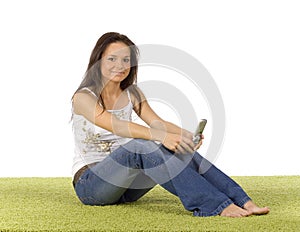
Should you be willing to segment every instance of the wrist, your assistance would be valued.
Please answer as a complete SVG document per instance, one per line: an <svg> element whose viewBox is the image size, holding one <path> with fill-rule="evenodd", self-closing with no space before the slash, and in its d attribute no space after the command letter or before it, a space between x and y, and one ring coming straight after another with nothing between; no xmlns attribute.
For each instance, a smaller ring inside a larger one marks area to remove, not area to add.
<svg viewBox="0 0 300 232"><path fill-rule="evenodd" d="M167 133L168 132L152 128L149 128L150 138L150 140L157 141L163 143L166 137Z"/></svg>

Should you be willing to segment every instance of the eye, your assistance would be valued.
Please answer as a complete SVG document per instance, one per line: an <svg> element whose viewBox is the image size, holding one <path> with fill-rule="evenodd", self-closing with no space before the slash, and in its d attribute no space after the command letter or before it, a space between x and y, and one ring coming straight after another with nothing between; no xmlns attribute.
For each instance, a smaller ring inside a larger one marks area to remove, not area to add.
<svg viewBox="0 0 300 232"><path fill-rule="evenodd" d="M116 61L116 58L112 57L110 57L106 60L112 61L112 62Z"/></svg>
<svg viewBox="0 0 300 232"><path fill-rule="evenodd" d="M122 60L126 63L129 63L130 61L130 59L129 58L125 58Z"/></svg>

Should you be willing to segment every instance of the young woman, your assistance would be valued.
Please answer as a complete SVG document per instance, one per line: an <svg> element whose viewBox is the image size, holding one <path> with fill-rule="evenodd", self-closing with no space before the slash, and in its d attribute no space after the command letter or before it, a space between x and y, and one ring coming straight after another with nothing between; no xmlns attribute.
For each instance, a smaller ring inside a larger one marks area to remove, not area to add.
<svg viewBox="0 0 300 232"><path fill-rule="evenodd" d="M209 216L218 215L232 217L242 217L257 214L266 214L270 211L267 207L261 208L256 205L237 183L218 169L212 163L209 170L204 173L201 172L200 163L207 162L196 150L202 145L202 139L196 146L192 140L192 133L160 118L149 105L144 95L136 85L137 77L138 49L132 41L124 35L117 33L107 33L99 38L92 52L84 79L72 97L73 111L73 127L76 146L73 169L73 182L76 193L83 204L92 205L100 205L117 204L136 201L158 184L171 193L179 197L184 207L196 216ZM132 109L149 126L145 126L131 122Z"/></svg>

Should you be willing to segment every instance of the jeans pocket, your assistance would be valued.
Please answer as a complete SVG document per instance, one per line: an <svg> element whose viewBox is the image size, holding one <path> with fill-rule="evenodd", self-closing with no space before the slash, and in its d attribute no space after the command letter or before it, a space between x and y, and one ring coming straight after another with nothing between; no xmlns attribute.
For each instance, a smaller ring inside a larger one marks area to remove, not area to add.
<svg viewBox="0 0 300 232"><path fill-rule="evenodd" d="M77 196L82 203L86 205L92 205L94 201L91 197L87 190L89 189L88 182L89 175L88 171L86 171L80 176L75 186L75 191Z"/></svg>
<svg viewBox="0 0 300 232"><path fill-rule="evenodd" d="M94 173L90 170L89 170L83 174L79 179L77 185L76 183L75 190L77 195L80 201L85 205L104 205L102 197L100 197L97 186L99 186L100 182L98 180L99 177Z"/></svg>

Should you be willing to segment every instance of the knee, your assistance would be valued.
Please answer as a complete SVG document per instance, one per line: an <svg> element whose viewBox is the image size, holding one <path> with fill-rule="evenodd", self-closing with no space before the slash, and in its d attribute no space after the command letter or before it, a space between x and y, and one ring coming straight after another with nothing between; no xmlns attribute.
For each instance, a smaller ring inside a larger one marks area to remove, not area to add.
<svg viewBox="0 0 300 232"><path fill-rule="evenodd" d="M148 154L156 151L160 148L161 144L156 143L150 140L140 139L132 139L131 141L123 146L124 148L133 153L142 154Z"/></svg>

